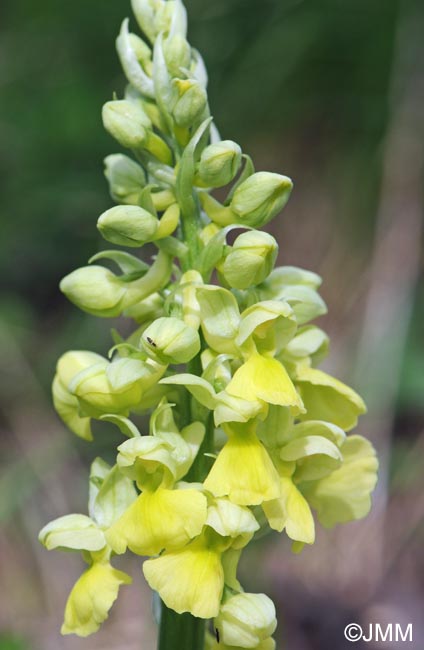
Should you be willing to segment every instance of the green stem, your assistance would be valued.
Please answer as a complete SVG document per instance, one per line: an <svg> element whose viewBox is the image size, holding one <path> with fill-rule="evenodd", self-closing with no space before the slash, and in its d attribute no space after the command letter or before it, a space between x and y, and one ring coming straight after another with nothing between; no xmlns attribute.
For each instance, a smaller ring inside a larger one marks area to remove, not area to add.
<svg viewBox="0 0 424 650"><path fill-rule="evenodd" d="M205 628L206 620L197 618L188 613L178 614L174 611L168 608L162 603L160 627L158 650L204 650L205 636Z"/></svg>
<svg viewBox="0 0 424 650"><path fill-rule="evenodd" d="M206 621L193 616L189 613L178 614L161 602L161 614L159 632L158 650L204 650L205 645ZM182 240L187 247L187 254L181 258L181 266L184 271L195 268L199 257L198 242L198 232L200 225L200 207L197 200L193 195L195 209L186 214L181 214L181 230ZM205 463L209 459L204 457L205 444L210 445L211 429L209 417L205 439L186 480L202 482L207 474ZM201 374L200 353L188 365L187 371L197 375ZM187 425L194 420L190 400L186 409Z"/></svg>

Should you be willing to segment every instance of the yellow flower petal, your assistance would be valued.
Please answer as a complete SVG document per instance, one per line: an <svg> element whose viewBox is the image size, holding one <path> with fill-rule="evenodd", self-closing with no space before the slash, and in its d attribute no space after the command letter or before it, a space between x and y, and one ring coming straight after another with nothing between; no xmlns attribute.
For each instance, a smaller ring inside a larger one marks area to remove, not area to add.
<svg viewBox="0 0 424 650"><path fill-rule="evenodd" d="M292 407L295 413L300 413L303 409L302 401L295 388L283 365L278 360L254 353L235 373L232 379L225 389L229 395L251 401L261 400L270 404Z"/></svg>
<svg viewBox="0 0 424 650"><path fill-rule="evenodd" d="M151 588L158 592L161 598L167 606L178 613L189 612L195 616L207 619L218 615L224 584L224 574L221 562L221 553L212 547L208 546L203 536L182 549L172 552L167 552L158 558L145 561L143 567L145 577Z"/></svg>
<svg viewBox="0 0 424 650"><path fill-rule="evenodd" d="M311 544L315 541L315 529L313 517L311 511L307 502L290 477L282 477L281 478L281 498L262 504L263 509L271 528L280 532L285 528L287 535L293 540Z"/></svg>
<svg viewBox="0 0 424 650"><path fill-rule="evenodd" d="M110 609L117 597L120 585L125 584L130 584L132 580L128 575L114 568L110 564L96 563L83 573L72 589L66 605L64 621L61 631L62 634L75 634L82 637L87 636L97 631L102 623L107 617Z"/></svg>
<svg viewBox="0 0 424 650"><path fill-rule="evenodd" d="M207 499L201 492L193 489L177 490L159 489L155 492L143 492L121 517L106 533L107 541L116 553L124 553L127 547L136 554L145 555L154 555L165 549L171 549L181 547L200 533L206 520L207 512Z"/></svg>
<svg viewBox="0 0 424 650"><path fill-rule="evenodd" d="M277 472L266 450L254 433L247 429L244 433L240 427L239 431L231 436L219 454L204 483L204 487L218 497L227 496L234 503L241 505L255 505L278 497L280 493L280 480Z"/></svg>

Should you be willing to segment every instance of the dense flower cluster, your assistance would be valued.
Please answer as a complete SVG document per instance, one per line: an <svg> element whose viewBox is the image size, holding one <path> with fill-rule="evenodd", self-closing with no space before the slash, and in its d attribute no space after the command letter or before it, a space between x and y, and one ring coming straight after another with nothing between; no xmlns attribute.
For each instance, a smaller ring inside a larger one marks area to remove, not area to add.
<svg viewBox="0 0 424 650"><path fill-rule="evenodd" d="M125 316L135 322L134 332L125 340L117 336L108 358L86 351L69 351L60 358L53 386L54 406L62 419L76 435L91 441L91 419L113 422L124 435L113 468L98 457L91 465L88 514L66 515L46 525L39 538L48 549L80 550L89 567L75 585L66 606L63 633L90 634L105 620L122 584L130 583L130 577L112 566L113 555L129 551L148 558L143 565L144 577L170 609L214 621L218 641L209 640L211 648L272 650L276 623L274 606L266 595L245 593L236 577L239 554L261 527L286 532L296 551L315 541L313 510L324 527L366 516L376 479L377 460L371 443L358 435L347 435L366 408L361 398L349 387L316 367L328 351L328 335L310 322L327 311L318 292L320 277L296 267L274 267L279 247L273 236L258 230L279 213L287 201L293 184L287 176L254 170L253 163L234 141L221 140L209 114L206 71L200 56L186 41L186 12L180 0L132 0L134 12L146 40L130 32L125 19L116 45L128 83L124 97L107 102L103 109L104 127L133 157L119 153L107 156L105 164L111 195L118 204L100 216L97 226L106 242L133 249L151 243L158 251L150 268L139 257L121 249L106 250L94 256L87 267L76 270L62 280L61 289L70 300L86 312L103 317ZM234 183L223 202L216 201L210 191ZM138 430L137 415L150 413L149 431ZM104 260L116 264L119 274L98 263Z"/></svg>

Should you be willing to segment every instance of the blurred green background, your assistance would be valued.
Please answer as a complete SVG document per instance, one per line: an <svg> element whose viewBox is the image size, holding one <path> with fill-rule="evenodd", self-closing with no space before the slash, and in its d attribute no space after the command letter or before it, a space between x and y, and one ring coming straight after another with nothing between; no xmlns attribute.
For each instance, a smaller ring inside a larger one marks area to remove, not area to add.
<svg viewBox="0 0 424 650"><path fill-rule="evenodd" d="M413 648L424 648L422 612L424 585L423 531L424 365L422 258L424 139L424 4L418 0L187 0L191 41L203 53L210 75L210 105L223 137L236 140L254 157L257 168L283 172L295 180L295 191L282 216L270 225L280 244L280 263L304 266L321 274L329 313L320 323L332 336L332 350L325 367L360 390L370 408L359 429L379 448L381 475L372 513L365 521L318 533L317 545L294 557L282 537L273 536L251 546L242 563L242 581L247 590L265 590L276 601L279 617L278 642L290 650L340 650L349 646L342 633L347 622L414 624ZM0 7L0 276L1 280L0 335L2 370L0 377L0 577L0 650L113 649L130 650L154 648L155 633L149 596L137 560L123 561L134 577L134 586L124 589L103 631L87 640L60 637L59 631L65 599L82 566L76 556L48 553L37 544L37 532L46 521L69 512L85 512L88 463L97 454L108 454L116 438L107 430L91 446L71 436L56 417L51 406L49 388L57 357L70 347L106 352L112 323L82 315L62 298L57 286L62 276L83 263L102 246L95 225L98 215L111 205L102 171L102 158L118 149L101 127L100 112L103 102L125 87L113 45L122 18L130 14L129 2L92 0L2 0ZM358 643L356 647L379 648L382 644Z"/></svg>

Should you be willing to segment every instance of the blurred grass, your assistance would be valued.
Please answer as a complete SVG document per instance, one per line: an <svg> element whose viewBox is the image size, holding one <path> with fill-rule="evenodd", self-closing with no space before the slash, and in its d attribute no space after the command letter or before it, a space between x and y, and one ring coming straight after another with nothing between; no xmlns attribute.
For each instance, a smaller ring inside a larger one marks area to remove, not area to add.
<svg viewBox="0 0 424 650"><path fill-rule="evenodd" d="M111 454L116 440L112 427L99 429L94 445L88 445L67 434L51 409L49 388L57 357L68 348L85 348L104 353L110 345L109 330L118 323L86 317L65 302L58 289L59 279L103 246L95 227L97 216L111 204L102 173L102 158L119 149L101 127L101 104L124 86L113 44L122 18L130 13L129 2L76 1L68 3L2 0L0 7L0 283L0 349L5 372L0 375L0 508L0 548L3 592L0 596L0 649L136 648L152 646L153 633L148 592L140 582L130 589L102 634L88 642L61 638L58 632L65 598L81 567L74 559L45 553L35 541L39 527L54 516L85 509L87 465L96 454ZM403 46L405 56L420 46L424 24L422 3L417 0L387 0L383 2L328 0L188 0L190 40L201 50L209 69L211 108L223 137L235 139L256 159L257 167L278 170L295 178L295 192L281 219L270 227L280 241L280 263L303 265L324 275L323 293L330 311L322 323L332 336L332 351L327 367L348 380L357 359L378 240L388 232L378 230L377 217L381 210L387 138L393 123L393 72L401 17L411 15L414 26ZM341 647L341 622L345 616L365 616L371 604L388 603L412 615L422 598L422 476L421 472L424 380L423 340L424 292L413 280L407 302L412 315L394 384L393 411L383 431L389 442L389 500L385 514L331 533L321 532L316 545L299 558L290 556L288 544L274 538L254 545L242 563L246 587L267 589L280 605L283 635L290 638L290 650ZM405 206L395 210L400 222L412 199L422 201L422 194L413 196L409 177L417 173L412 161L403 162ZM391 336L379 336L379 354L390 363L395 351ZM403 268L411 253L397 247L389 269ZM373 409L362 425L376 440L379 434ZM381 536L383 546L377 562L367 552ZM381 562L377 583L367 586L367 578ZM417 110L423 112L424 98L417 83ZM366 400L373 391L364 381ZM132 574L139 577L140 570L134 562ZM367 354L372 365L376 350ZM375 313L378 322L382 295Z"/></svg>

